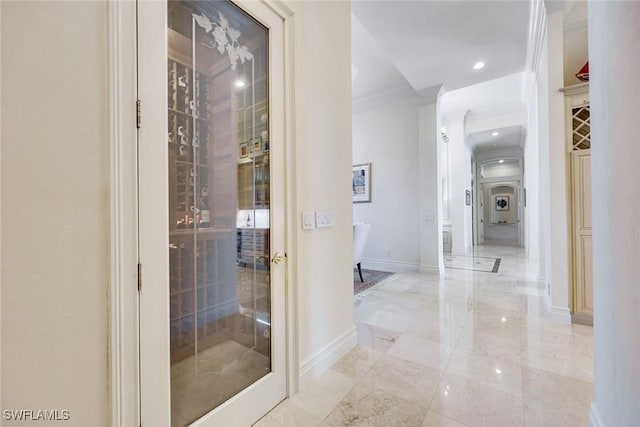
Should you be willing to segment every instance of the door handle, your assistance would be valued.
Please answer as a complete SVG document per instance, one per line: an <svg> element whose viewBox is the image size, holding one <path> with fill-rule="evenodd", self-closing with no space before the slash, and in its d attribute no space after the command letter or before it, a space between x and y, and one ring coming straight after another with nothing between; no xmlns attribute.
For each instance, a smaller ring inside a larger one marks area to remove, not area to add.
<svg viewBox="0 0 640 427"><path fill-rule="evenodd" d="M286 261L287 259L286 253L285 256L278 252L276 252L271 261L273 263L277 265L282 263Z"/></svg>

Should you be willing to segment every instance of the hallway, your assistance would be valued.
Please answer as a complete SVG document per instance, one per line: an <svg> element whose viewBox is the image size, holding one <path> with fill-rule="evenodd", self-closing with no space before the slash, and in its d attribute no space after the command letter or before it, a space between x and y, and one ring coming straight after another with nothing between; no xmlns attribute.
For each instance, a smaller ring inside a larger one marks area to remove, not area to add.
<svg viewBox="0 0 640 427"><path fill-rule="evenodd" d="M477 248L473 256L501 259L498 273L448 268L442 278L424 274L396 274L377 285L357 295L355 299L358 346L319 378L309 384L291 399L285 401L254 426L259 427L275 426L300 427L329 426L587 426L589 405L593 398L593 336L591 326L555 324L544 317L543 288L535 279L536 266L529 262L522 249L494 246Z"/></svg>

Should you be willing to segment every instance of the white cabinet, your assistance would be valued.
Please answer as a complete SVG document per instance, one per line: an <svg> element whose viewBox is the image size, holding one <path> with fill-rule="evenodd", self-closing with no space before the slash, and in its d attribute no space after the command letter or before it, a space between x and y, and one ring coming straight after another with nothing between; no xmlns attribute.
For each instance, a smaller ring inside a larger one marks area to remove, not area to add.
<svg viewBox="0 0 640 427"><path fill-rule="evenodd" d="M571 270L572 284L571 288L572 318L574 322L592 324L593 320L592 230L591 211L591 130L589 97L587 84L581 84L565 90L566 100L566 121L567 149L569 153L570 168L571 242Z"/></svg>

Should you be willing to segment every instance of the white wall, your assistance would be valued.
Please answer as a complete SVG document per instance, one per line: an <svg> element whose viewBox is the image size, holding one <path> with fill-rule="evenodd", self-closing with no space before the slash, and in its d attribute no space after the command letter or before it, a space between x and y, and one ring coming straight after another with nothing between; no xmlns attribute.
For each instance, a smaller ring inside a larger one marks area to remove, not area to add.
<svg viewBox="0 0 640 427"><path fill-rule="evenodd" d="M515 224L516 220L516 213L518 201L517 196L514 192L514 189L508 187L503 186L491 189L490 194L490 203L487 207L489 208L490 212L489 216L490 220L490 224L506 223L507 224ZM508 204L508 210L496 210L497 197L507 198Z"/></svg>
<svg viewBox="0 0 640 427"><path fill-rule="evenodd" d="M350 5L346 2L289 2L295 13L296 25L295 91L296 99L296 192L298 196L298 212L329 209L333 211L335 227L301 232L298 241L298 269L299 357L304 370L315 363L333 343L344 343L332 357L337 357L355 343L353 298L352 251L352 202L350 185L352 160L351 127L352 122L351 93ZM301 382L306 381L328 366L322 364L302 373ZM373 176L378 172L374 163Z"/></svg>
<svg viewBox="0 0 640 427"><path fill-rule="evenodd" d="M549 209L550 200L549 196L550 186L548 157L549 153L549 60L548 37L545 30L539 68L537 75L537 93L538 141L538 174L539 180L538 203L537 210L533 212L540 217L540 259L540 277L547 285L546 300L550 299L551 258L550 241L550 233L551 209Z"/></svg>
<svg viewBox="0 0 640 427"><path fill-rule="evenodd" d="M471 253L472 247L472 206L466 206L466 191L472 191L471 153L465 142L464 117L466 111L460 110L454 113L446 115L444 120L449 140L447 144L449 156L449 193L448 197L449 215L449 222L451 226L452 254L457 255L467 255ZM446 93L442 99L446 99Z"/></svg>
<svg viewBox="0 0 640 427"><path fill-rule="evenodd" d="M640 200L636 185L640 180L640 148L638 144L637 127L638 96L640 89L637 71L640 67L640 56L634 54L640 41L640 2L590 2L589 29L591 79L590 85L592 140L593 249L595 400L592 405L590 425L595 427L637 426L640 419L640 334L637 329L640 324L640 262L640 227L638 220Z"/></svg>
<svg viewBox="0 0 640 427"><path fill-rule="evenodd" d="M444 270L443 249L441 194L442 190L441 186L442 172L438 167L439 160L443 145L437 114L437 102L423 106L419 109L420 169L420 237L420 272L441 274Z"/></svg>
<svg viewBox="0 0 640 427"><path fill-rule="evenodd" d="M526 97L527 99L527 115L528 129L525 143L524 156L523 203L523 208L525 228L525 246L530 260L539 263L541 258L540 249L540 216L538 212L539 204L539 143L538 96L537 98L538 86L535 73L529 73ZM539 270L537 275L540 276Z"/></svg>
<svg viewBox="0 0 640 427"><path fill-rule="evenodd" d="M575 75L588 60L588 34L585 27L584 31L580 31L568 34L565 32L563 43L564 65L564 85L567 86L582 83Z"/></svg>
<svg viewBox="0 0 640 427"><path fill-rule="evenodd" d="M370 223L371 227L364 253L363 266L367 268L376 268L391 271L417 271L420 263L420 167L419 122L418 118L419 98L411 97L402 100L377 106L373 108L358 112L353 115L353 164L372 163L372 203L353 203L353 221Z"/></svg>
<svg viewBox="0 0 640 427"><path fill-rule="evenodd" d="M2 409L69 409L71 418L67 426L110 426L108 392L108 318L107 294L109 283L109 176L107 74L107 2L1 2L2 60L2 247Z"/></svg>
<svg viewBox="0 0 640 427"><path fill-rule="evenodd" d="M549 274L547 278L550 288L550 297L547 301L548 307L557 320L569 322L569 285L571 279L569 261L569 244L570 240L568 204L568 189L567 152L565 140L565 98L560 89L564 87L562 42L563 34L563 21L562 10L549 15L547 24L548 74L548 150L545 155L540 157L540 163L548 164L548 187L542 191L548 191L548 199L540 203L548 211L544 213L549 216L549 227L546 231L547 235L549 252Z"/></svg>
<svg viewBox="0 0 640 427"><path fill-rule="evenodd" d="M515 223L518 206L518 201L513 187L506 187L501 184L512 185L517 185L517 182L503 183L483 183L480 187L483 194L484 205L481 211L484 221L484 237L485 243L498 242L507 242L514 245L518 245L518 227ZM495 196L501 194L509 197L510 207L509 211L495 211ZM493 221L508 221L508 224L498 224Z"/></svg>

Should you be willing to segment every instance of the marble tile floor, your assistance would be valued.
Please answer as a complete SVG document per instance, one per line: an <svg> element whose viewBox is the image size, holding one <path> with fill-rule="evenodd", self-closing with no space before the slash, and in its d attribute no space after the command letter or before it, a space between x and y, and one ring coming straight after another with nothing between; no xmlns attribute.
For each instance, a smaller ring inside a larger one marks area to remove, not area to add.
<svg viewBox="0 0 640 427"><path fill-rule="evenodd" d="M517 248L484 246L475 250L475 255L502 259L499 273L448 269L443 277L421 274L397 274L358 295L355 301L358 345L326 372L275 408L257 423L254 427L401 426L432 427L440 426L537 427L557 426L568 427L588 426L589 405L593 398L593 346L592 327L560 324L547 320L543 306L544 285L535 280L537 267L528 261L523 251Z"/></svg>
<svg viewBox="0 0 640 427"><path fill-rule="evenodd" d="M444 262L445 268L454 269L458 269L478 271L489 272L499 272L499 258L479 256L460 256L447 254L444 258Z"/></svg>

